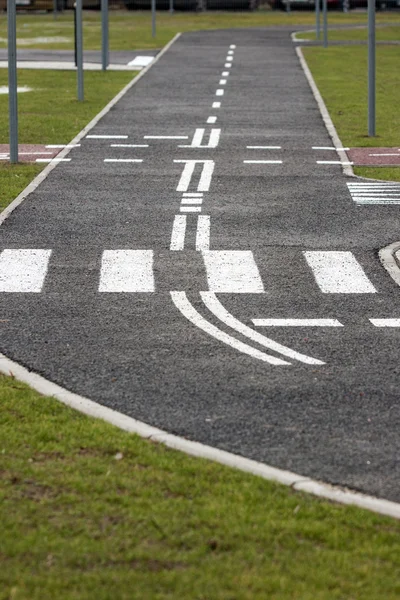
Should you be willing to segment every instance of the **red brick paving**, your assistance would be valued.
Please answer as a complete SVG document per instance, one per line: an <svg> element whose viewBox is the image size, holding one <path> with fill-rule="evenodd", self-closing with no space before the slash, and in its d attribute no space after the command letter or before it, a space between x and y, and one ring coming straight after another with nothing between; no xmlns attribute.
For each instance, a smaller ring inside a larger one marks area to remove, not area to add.
<svg viewBox="0 0 400 600"><path fill-rule="evenodd" d="M351 148L347 153L349 160L353 162L355 166L375 166L379 167L388 166L400 166L400 148L374 148L371 147L367 148Z"/></svg>
<svg viewBox="0 0 400 600"><path fill-rule="evenodd" d="M45 145L35 145L19 144L19 162L26 163L34 163L38 157L39 158L50 159L55 157L61 150L61 148L54 149L50 148L46 148ZM9 144L0 144L0 161L1 163L9 161Z"/></svg>

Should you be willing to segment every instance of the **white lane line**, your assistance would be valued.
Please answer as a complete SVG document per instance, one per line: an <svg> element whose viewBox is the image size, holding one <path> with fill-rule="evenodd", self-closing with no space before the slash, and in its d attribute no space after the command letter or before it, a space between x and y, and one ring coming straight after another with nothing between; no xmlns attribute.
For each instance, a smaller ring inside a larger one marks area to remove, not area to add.
<svg viewBox="0 0 400 600"><path fill-rule="evenodd" d="M370 318L369 320L374 327L378 327L382 328L383 327L396 328L400 327L400 319L398 318L394 318L374 319Z"/></svg>
<svg viewBox="0 0 400 600"><path fill-rule="evenodd" d="M396 156L400 157L400 154L398 153L372 153L368 155L371 156Z"/></svg>
<svg viewBox="0 0 400 600"><path fill-rule="evenodd" d="M232 56L228 56L227 55L226 60L228 63L233 61L233 57Z"/></svg>
<svg viewBox="0 0 400 600"><path fill-rule="evenodd" d="M228 53L226 54L230 55L234 55L234 51L232 50L228 50Z"/></svg>
<svg viewBox="0 0 400 600"><path fill-rule="evenodd" d="M247 149L281 149L281 146L246 146Z"/></svg>
<svg viewBox="0 0 400 600"><path fill-rule="evenodd" d="M70 162L71 160L71 158L39 158L34 161L37 163L47 163L54 162L52 163L59 162Z"/></svg>
<svg viewBox="0 0 400 600"><path fill-rule="evenodd" d="M201 198L197 198L189 197L187 198L182 198L181 203L183 205L201 205L203 201L203 199Z"/></svg>
<svg viewBox="0 0 400 600"><path fill-rule="evenodd" d="M345 147L337 147L339 148L333 147L322 147L312 146L312 149L315 150L320 150L339 151L349 151L350 149L351 148Z"/></svg>
<svg viewBox="0 0 400 600"><path fill-rule="evenodd" d="M225 63L224 66L226 68L231 68L232 65L229 63Z"/></svg>
<svg viewBox="0 0 400 600"><path fill-rule="evenodd" d="M203 193L195 192L184 192L183 195L185 197L189 197L187 196L194 197L203 197Z"/></svg>
<svg viewBox="0 0 400 600"><path fill-rule="evenodd" d="M147 148L150 146L147 144L110 144L110 147L130 148Z"/></svg>
<svg viewBox="0 0 400 600"><path fill-rule="evenodd" d="M223 96L224 94L224 90L222 89L217 89L216 91L216 95L219 96Z"/></svg>
<svg viewBox="0 0 400 600"><path fill-rule="evenodd" d="M196 236L195 247L196 251L209 251L210 245L210 216L206 215L199 215L197 222Z"/></svg>
<svg viewBox="0 0 400 600"><path fill-rule="evenodd" d="M207 124L215 124L217 120L217 117L215 116L209 116L207 120Z"/></svg>
<svg viewBox="0 0 400 600"><path fill-rule="evenodd" d="M400 198L396 199L386 198L355 198L354 200L356 204L375 204L380 205L378 204L385 205L391 204L395 205L400 204Z"/></svg>
<svg viewBox="0 0 400 600"><path fill-rule="evenodd" d="M200 192L205 192L209 191L210 186L215 164L214 161L208 160L204 161L204 165L197 189Z"/></svg>
<svg viewBox="0 0 400 600"><path fill-rule="evenodd" d="M137 56L129 62L126 64L129 66L147 67L154 59L154 56Z"/></svg>
<svg viewBox="0 0 400 600"><path fill-rule="evenodd" d="M284 162L281 160L244 160L243 163L250 164L281 164Z"/></svg>
<svg viewBox="0 0 400 600"><path fill-rule="evenodd" d="M102 257L99 288L99 292L117 293L148 292L155 292L155 285L153 271L153 250L104 250Z"/></svg>
<svg viewBox="0 0 400 600"><path fill-rule="evenodd" d="M97 135L91 134L86 136L86 139L127 139L128 137L128 135Z"/></svg>
<svg viewBox="0 0 400 600"><path fill-rule="evenodd" d="M263 318L252 319L253 324L258 327L343 327L342 323L335 319L285 319Z"/></svg>
<svg viewBox="0 0 400 600"><path fill-rule="evenodd" d="M220 85L226 85L227 81L226 79L220 79L219 84Z"/></svg>
<svg viewBox="0 0 400 600"><path fill-rule="evenodd" d="M190 184L191 179L193 175L196 164L196 160L174 160L174 162L184 162L185 164L184 168L181 175L176 191L181 192L186 192Z"/></svg>
<svg viewBox="0 0 400 600"><path fill-rule="evenodd" d="M268 355L263 352L252 347L234 338L228 334L222 331L205 319L193 306L189 301L185 292L171 291L171 297L173 302L179 311L194 325L209 335L235 349L256 359L275 365L288 365L289 363L281 359Z"/></svg>
<svg viewBox="0 0 400 600"><path fill-rule="evenodd" d="M383 191L352 191L352 196L356 198L359 197L373 197L377 198L384 197L396 197L400 196L400 189L399 192L388 192L390 193Z"/></svg>
<svg viewBox="0 0 400 600"><path fill-rule="evenodd" d="M206 270L209 291L223 293L262 293L265 291L252 251L210 251L203 253L203 258Z"/></svg>
<svg viewBox="0 0 400 600"><path fill-rule="evenodd" d="M199 163L203 165L202 171L197 188L197 192L204 192L209 191L210 186L215 164L213 160L188 160L174 159L174 163L185 163L185 166L181 175L176 191L181 192L186 192L190 184L196 164Z"/></svg>
<svg viewBox="0 0 400 600"><path fill-rule="evenodd" d="M184 248L185 239L186 231L187 219L186 215L176 215L174 219L171 238L170 247L170 251L182 251Z"/></svg>
<svg viewBox="0 0 400 600"><path fill-rule="evenodd" d="M5 249L0 255L0 292L21 293L39 293L42 289L48 268L49 259L52 251L47 249Z"/></svg>
<svg viewBox="0 0 400 600"><path fill-rule="evenodd" d="M177 136L159 135L147 135L142 137L144 137L144 139L150 139L161 140L166 139L170 140L181 139L188 139L189 137L190 136L181 135Z"/></svg>
<svg viewBox="0 0 400 600"><path fill-rule="evenodd" d="M355 164L353 163L355 162L347 161L316 161L317 164L324 165L343 165L347 166Z"/></svg>
<svg viewBox="0 0 400 600"><path fill-rule="evenodd" d="M55 153L51 152L44 152L46 151L40 152L20 152L19 150L19 155L52 155Z"/></svg>
<svg viewBox="0 0 400 600"><path fill-rule="evenodd" d="M249 327L237 319L230 313L224 307L213 292L201 292L200 294L203 301L207 308L220 320L225 324L246 337L268 349L283 355L284 356L306 364L319 365L325 364L324 362L300 353L272 340Z"/></svg>
<svg viewBox="0 0 400 600"><path fill-rule="evenodd" d="M220 137L221 129L217 128L212 128L210 132L208 144L202 144L205 133L205 128L196 128L193 138L191 143L187 145L179 145L179 148L215 148L218 146Z"/></svg>
<svg viewBox="0 0 400 600"><path fill-rule="evenodd" d="M230 44L230 49L236 49L236 45L232 44L231 46Z"/></svg>
<svg viewBox="0 0 400 600"><path fill-rule="evenodd" d="M54 145L46 145L45 147L49 149L55 149L62 148L60 149L69 148L67 149L72 148L81 147L81 144L70 144L64 145L60 144L56 144Z"/></svg>
<svg viewBox="0 0 400 600"><path fill-rule="evenodd" d="M230 73L228 72L230 71L223 71L221 74L222 77L228 77Z"/></svg>
<svg viewBox="0 0 400 600"><path fill-rule="evenodd" d="M143 159L141 158L106 158L105 157L104 162L143 162Z"/></svg>
<svg viewBox="0 0 400 600"><path fill-rule="evenodd" d="M364 272L361 266L350 251L307 251L303 253L307 262L311 269L315 278L317 284L323 293L339 293L350 294L373 293L377 291Z"/></svg>
<svg viewBox="0 0 400 600"><path fill-rule="evenodd" d="M220 108L221 106L221 102L213 102L212 107L213 108Z"/></svg>
<svg viewBox="0 0 400 600"><path fill-rule="evenodd" d="M183 213L197 213L201 212L201 207L193 206L181 206L180 208L180 212Z"/></svg>

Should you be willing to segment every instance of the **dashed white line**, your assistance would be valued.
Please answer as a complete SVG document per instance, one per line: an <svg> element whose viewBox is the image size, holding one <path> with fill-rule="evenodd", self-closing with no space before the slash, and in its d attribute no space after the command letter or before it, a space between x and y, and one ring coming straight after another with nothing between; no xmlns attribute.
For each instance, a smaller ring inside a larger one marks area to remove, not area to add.
<svg viewBox="0 0 400 600"><path fill-rule="evenodd" d="M317 284L323 293L348 294L375 293L377 291L364 272L361 266L351 252L347 251L307 251L303 253L307 262L311 269Z"/></svg>
<svg viewBox="0 0 400 600"><path fill-rule="evenodd" d="M207 124L215 124L217 120L217 117L215 116L209 116L207 120Z"/></svg>
<svg viewBox="0 0 400 600"><path fill-rule="evenodd" d="M222 89L217 89L216 91L216 95L219 96L223 96L224 94L224 90Z"/></svg>
<svg viewBox="0 0 400 600"><path fill-rule="evenodd" d="M209 251L210 243L210 216L206 215L198 215L196 234L196 238L195 245L196 251Z"/></svg>
<svg viewBox="0 0 400 600"><path fill-rule="evenodd" d="M139 163L143 162L143 159L121 159L107 158L102 162L109 163Z"/></svg>
<svg viewBox="0 0 400 600"><path fill-rule="evenodd" d="M231 46L230 44L230 49L236 49L236 45L232 44Z"/></svg>
<svg viewBox="0 0 400 600"><path fill-rule="evenodd" d="M182 135L171 136L169 135L146 135L145 134L144 139L155 139L159 140L166 139L170 140L181 139L188 139L189 137L190 136Z"/></svg>
<svg viewBox="0 0 400 600"><path fill-rule="evenodd" d="M247 149L281 149L281 146L246 146Z"/></svg>
<svg viewBox="0 0 400 600"><path fill-rule="evenodd" d="M203 257L207 275L207 279L210 291L221 293L264 293L264 287L252 251L210 251L203 253Z"/></svg>
<svg viewBox="0 0 400 600"><path fill-rule="evenodd" d="M0 255L0 292L19 293L37 293L41 292L47 272L49 260L52 251L47 249L5 249Z"/></svg>
<svg viewBox="0 0 400 600"><path fill-rule="evenodd" d="M224 66L226 68L231 68L232 65L229 63L225 63Z"/></svg>
<svg viewBox="0 0 400 600"><path fill-rule="evenodd" d="M347 166L355 164L353 163L355 162L347 161L316 161L317 164L324 165L347 165Z"/></svg>
<svg viewBox="0 0 400 600"><path fill-rule="evenodd" d="M213 102L212 107L213 108L220 108L221 106L221 102Z"/></svg>
<svg viewBox="0 0 400 600"><path fill-rule="evenodd" d="M130 148L147 148L150 146L147 144L110 144L110 147Z"/></svg>
<svg viewBox="0 0 400 600"><path fill-rule="evenodd" d="M153 271L153 250L104 250L102 258L99 288L99 292L117 293L148 292L155 292L155 285Z"/></svg>
<svg viewBox="0 0 400 600"><path fill-rule="evenodd" d="M61 148L59 149L68 148L72 148L81 147L81 144L70 144L64 145L60 144L57 144L53 145L46 145L45 147L49 149L56 149Z"/></svg>
<svg viewBox="0 0 400 600"><path fill-rule="evenodd" d="M231 56L227 56L226 59L227 62L231 62L233 61L233 57Z"/></svg>
<svg viewBox="0 0 400 600"><path fill-rule="evenodd" d="M232 50L228 50L228 55L233 55L234 53L234 51Z"/></svg>
<svg viewBox="0 0 400 600"><path fill-rule="evenodd" d="M369 321L376 327L380 327L380 328L384 327L395 328L400 327L400 318L394 318L374 319L370 318Z"/></svg>
<svg viewBox="0 0 400 600"><path fill-rule="evenodd" d="M395 156L400 157L400 154L398 153L372 153L368 155L371 156Z"/></svg>
<svg viewBox="0 0 400 600"><path fill-rule="evenodd" d="M186 215L176 215L174 219L171 238L170 247L170 251L182 251L184 248L185 239L186 231L187 219Z"/></svg>
<svg viewBox="0 0 400 600"><path fill-rule="evenodd" d="M193 206L181 206L180 208L180 212L183 213L196 213L201 212L201 207Z"/></svg>
<svg viewBox="0 0 400 600"><path fill-rule="evenodd" d="M69 162L73 159L69 158L39 158L34 161L37 163L41 163L60 162Z"/></svg>
<svg viewBox="0 0 400 600"><path fill-rule="evenodd" d="M230 73L228 72L230 71L223 71L221 74L222 77L228 77Z"/></svg>
<svg viewBox="0 0 400 600"><path fill-rule="evenodd" d="M285 319L263 318L256 319L252 319L253 324L258 327L343 327L342 323L341 323L336 319Z"/></svg>
<svg viewBox="0 0 400 600"><path fill-rule="evenodd" d="M226 79L220 79L219 84L220 85L226 85L227 81Z"/></svg>
<svg viewBox="0 0 400 600"><path fill-rule="evenodd" d="M197 192L184 192L183 195L185 197L203 197L203 193Z"/></svg>
<svg viewBox="0 0 400 600"><path fill-rule="evenodd" d="M250 164L281 164L284 162L281 160L243 160L243 163Z"/></svg>
<svg viewBox="0 0 400 600"><path fill-rule="evenodd" d="M86 139L127 139L128 137L128 135L96 135L92 134L86 136Z"/></svg>
<svg viewBox="0 0 400 600"><path fill-rule="evenodd" d="M320 150L339 151L348 151L351 149L346 147L342 147L344 148L337 147L339 148L333 147L320 147L312 146L312 149L316 150Z"/></svg>
<svg viewBox="0 0 400 600"><path fill-rule="evenodd" d="M201 198L197 198L189 197L187 198L182 198L181 203L183 205L201 205L203 201L203 199Z"/></svg>

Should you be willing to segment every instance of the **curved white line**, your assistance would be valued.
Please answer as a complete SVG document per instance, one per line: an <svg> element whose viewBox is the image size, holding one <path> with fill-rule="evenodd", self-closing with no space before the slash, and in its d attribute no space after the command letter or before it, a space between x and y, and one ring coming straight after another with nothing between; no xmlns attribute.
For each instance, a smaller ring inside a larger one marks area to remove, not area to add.
<svg viewBox="0 0 400 600"><path fill-rule="evenodd" d="M171 291L171 297L173 302L180 312L192 323L211 336L233 348L252 357L274 365L289 365L291 364L281 359L266 354L232 337L207 321L193 306L188 299L185 292L181 291Z"/></svg>
<svg viewBox="0 0 400 600"><path fill-rule="evenodd" d="M227 311L217 298L215 292L200 292L201 298L206 306L217 318L230 327L255 342L271 350L293 359L297 360L306 364L319 365L325 364L324 362L302 354L268 338L244 324Z"/></svg>

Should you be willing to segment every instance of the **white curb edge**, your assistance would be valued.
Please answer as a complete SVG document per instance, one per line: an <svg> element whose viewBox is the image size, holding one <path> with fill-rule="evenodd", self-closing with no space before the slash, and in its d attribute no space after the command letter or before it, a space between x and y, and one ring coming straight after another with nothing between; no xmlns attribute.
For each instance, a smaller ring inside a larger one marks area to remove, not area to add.
<svg viewBox="0 0 400 600"><path fill-rule="evenodd" d="M0 372L8 376L12 376L27 384L41 394L52 397L64 404L86 415L103 420L125 431L136 434L143 438L152 440L193 456L210 460L291 487L297 491L306 492L322 498L346 505L352 505L384 515L400 519L400 504L366 495L314 480L221 450L176 436L115 411L77 394L71 392L18 364L0 353ZM163 49L149 66L144 69L71 141L70 146L79 141L160 58L181 35L179 32ZM49 164L0 215L0 225L47 176L58 163L54 162ZM301 51L299 58L318 103L313 87L320 98L320 96ZM339 144L332 138L336 146L341 143L321 97L320 99ZM64 158L71 149L65 148L57 157Z"/></svg>
<svg viewBox="0 0 400 600"><path fill-rule="evenodd" d="M301 47L296 47L296 52L298 56L303 70L319 108L321 114L325 125L335 147L336 148L343 148L343 145L338 135L334 125L325 104L313 78L310 70L306 62ZM351 165L342 165L343 173L345 176L355 177L355 175ZM341 150L336 150L342 162L349 162L349 159L345 151Z"/></svg>
<svg viewBox="0 0 400 600"><path fill-rule="evenodd" d="M400 504L351 491L347 489L334 486L274 467L221 450L171 434L113 410L77 394L71 392L33 372L29 371L24 367L0 354L0 372L25 383L43 395L52 397L64 404L88 416L103 420L127 432L136 434L143 438L157 442L195 457L206 459L288 486L297 491L310 493L314 495L328 500L347 505L352 505L388 516L400 519Z"/></svg>
<svg viewBox="0 0 400 600"><path fill-rule="evenodd" d="M400 248L400 242L394 242L379 251L379 257L380 261L383 266L388 272L395 282L400 286L400 268L398 263L396 259L396 255Z"/></svg>
<svg viewBox="0 0 400 600"><path fill-rule="evenodd" d="M99 121L108 112L158 61L169 49L176 40L180 37L181 33L177 33L174 37L160 52L150 64L146 67L111 100L89 123L85 128L80 131L77 135L68 145L71 146L78 143ZM58 162L54 161L49 163L29 185L4 209L0 215L0 226L8 217L47 177L52 170L57 166ZM64 148L57 156L57 158L63 158L67 156L72 148Z"/></svg>

